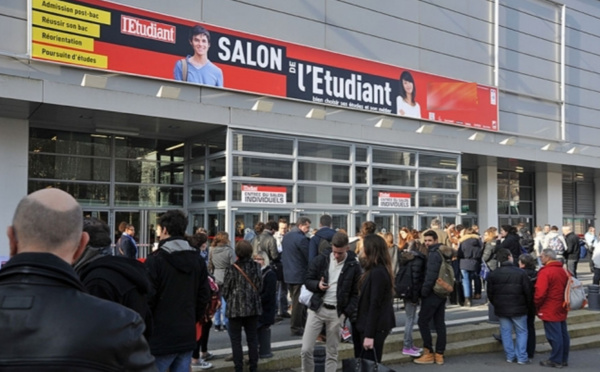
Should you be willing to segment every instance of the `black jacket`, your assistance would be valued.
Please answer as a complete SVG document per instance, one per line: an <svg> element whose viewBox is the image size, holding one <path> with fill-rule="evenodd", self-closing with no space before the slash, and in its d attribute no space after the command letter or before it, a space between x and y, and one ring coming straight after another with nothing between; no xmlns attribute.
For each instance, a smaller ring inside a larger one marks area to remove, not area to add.
<svg viewBox="0 0 600 372"><path fill-rule="evenodd" d="M210 288L208 282L206 265L195 249L189 246L188 242L182 237L172 237L159 242L159 249L153 252L147 259L145 263L153 289L153 293L149 300L150 309L152 313L154 326L152 335L149 341L153 355L162 355L186 352L194 349L196 342L196 336L195 323L203 320L210 297Z"/></svg>
<svg viewBox="0 0 600 372"><path fill-rule="evenodd" d="M504 248L508 249L511 253L511 254L516 262L518 258L522 253L521 245L519 241L519 236L516 234L508 233L502 242L498 241L497 244L497 249Z"/></svg>
<svg viewBox="0 0 600 372"><path fill-rule="evenodd" d="M357 320L355 324L356 328L363 334L365 338L374 338L376 333L383 333L387 335L391 329L395 326L395 316L393 308L393 297L391 279L387 270L384 266L379 265L372 268L364 280L361 286L358 304L358 311Z"/></svg>
<svg viewBox="0 0 600 372"><path fill-rule="evenodd" d="M277 295L276 297L277 276L269 265L262 270L262 288L260 293L262 309L262 313L258 318L259 327L274 324L277 310Z"/></svg>
<svg viewBox="0 0 600 372"><path fill-rule="evenodd" d="M490 273L488 280L488 298L493 305L497 316L502 317L510 317L527 315L530 308L533 304L533 299L530 279L525 271L515 266L510 261L502 262L499 268Z"/></svg>
<svg viewBox="0 0 600 372"><path fill-rule="evenodd" d="M94 296L118 303L131 309L138 313L144 319L146 326L146 330L144 335L148 340L152 332L152 317L148 303L148 298L151 291L151 287L147 272L143 264L136 260L123 257L111 256L102 256L76 269L76 271L88 292Z"/></svg>
<svg viewBox="0 0 600 372"><path fill-rule="evenodd" d="M409 251L404 250L400 254L398 261L398 266L409 266L412 274L412 290L409 299L412 303L417 303L421 295L421 291L425 276L427 259L421 252L415 251Z"/></svg>
<svg viewBox="0 0 600 372"><path fill-rule="evenodd" d="M461 238L458 250L458 257L459 261L460 269L479 273L481 266L481 259L483 252L481 241L479 236L475 234L470 234L472 235L467 235Z"/></svg>
<svg viewBox="0 0 600 372"><path fill-rule="evenodd" d="M122 256L135 259L137 258L138 251L137 246L133 237L127 234L122 234L117 243L115 249L115 254L118 256Z"/></svg>
<svg viewBox="0 0 600 372"><path fill-rule="evenodd" d="M564 255L565 260L566 259L575 261L579 261L580 255L580 251L581 249L579 243L579 238L573 231L565 236L566 248Z"/></svg>
<svg viewBox="0 0 600 372"><path fill-rule="evenodd" d="M355 315L358 302L358 283L361 273L361 268L354 252L348 250L348 254L341 271L338 280L336 295L338 315L344 314L352 320ZM328 275L329 266L331 258L331 249L328 249L318 256L310 263L305 284L308 290L312 291L314 294L311 299L311 304L310 309L316 311L322 306L323 302L322 297L325 292L321 291L318 286L322 276L327 283L329 279Z"/></svg>
<svg viewBox="0 0 600 372"><path fill-rule="evenodd" d="M429 253L427 261L425 277L421 291L421 297L423 298L433 294L433 288L439 275L440 267L442 263L442 255L446 261L451 260L454 253L452 248L444 245L435 244L429 247ZM438 249L442 254L441 256L438 252Z"/></svg>
<svg viewBox="0 0 600 372"><path fill-rule="evenodd" d="M154 359L143 336L144 322L137 313L118 304L86 294L83 286L70 266L60 258L50 253L22 253L13 257L0 271L0 292L2 296L0 313L0 370L5 371L155 371Z"/></svg>

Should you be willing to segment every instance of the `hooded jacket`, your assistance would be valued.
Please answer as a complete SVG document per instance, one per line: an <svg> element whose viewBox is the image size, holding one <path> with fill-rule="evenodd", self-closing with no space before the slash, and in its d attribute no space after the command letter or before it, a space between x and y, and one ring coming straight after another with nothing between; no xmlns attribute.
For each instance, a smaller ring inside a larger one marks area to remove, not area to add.
<svg viewBox="0 0 600 372"><path fill-rule="evenodd" d="M479 273L481 266L481 259L483 252L481 241L479 236L475 234L470 234L462 237L459 241L458 255L460 268L462 270L473 271Z"/></svg>
<svg viewBox="0 0 600 372"><path fill-rule="evenodd" d="M454 252L452 248L448 246L437 244L429 246L429 253L426 268L425 277L421 291L421 297L423 298L433 294L433 288L439 275L440 267L442 263L442 255L446 261L451 260ZM443 254L441 255L436 252L439 250Z"/></svg>
<svg viewBox="0 0 600 372"><path fill-rule="evenodd" d="M153 289L149 302L153 316L154 330L149 342L153 355L164 355L192 351L196 343L196 333L195 324L203 319L210 296L210 288L208 282L206 265L195 249L189 246L188 242L182 237L172 237L159 241L159 248L148 257L145 263Z"/></svg>
<svg viewBox="0 0 600 372"><path fill-rule="evenodd" d="M94 296L118 303L131 309L138 313L144 319L146 326L145 336L148 340L152 332L152 318L148 302L148 298L151 291L151 287L147 272L143 264L136 260L124 257L110 256L100 256L100 257L78 267L76 271L85 287L90 294Z"/></svg>
<svg viewBox="0 0 600 372"><path fill-rule="evenodd" d="M413 285L411 289L409 300L413 303L417 303L421 295L421 290L425 277L427 258L421 252L415 251L405 251L401 251L398 263L399 266L409 266L412 274L412 281Z"/></svg>
<svg viewBox="0 0 600 372"><path fill-rule="evenodd" d="M144 322L137 313L120 305L86 294L82 284L71 267L65 261L50 253L20 253L13 257L0 271L0 292L3 298L0 309L0 371L156 371L153 357L143 336Z"/></svg>

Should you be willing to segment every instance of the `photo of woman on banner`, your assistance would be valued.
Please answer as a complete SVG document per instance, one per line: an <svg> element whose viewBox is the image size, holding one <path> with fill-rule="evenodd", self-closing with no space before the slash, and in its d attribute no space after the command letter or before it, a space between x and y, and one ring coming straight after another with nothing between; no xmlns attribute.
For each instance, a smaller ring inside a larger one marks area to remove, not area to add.
<svg viewBox="0 0 600 372"><path fill-rule="evenodd" d="M210 33L203 26L197 25L190 29L189 43L192 47L194 54L186 57L177 61L174 68L174 79L176 80L220 87L223 87L223 75L222 70L211 62L208 58L208 51L210 47Z"/></svg>
<svg viewBox="0 0 600 372"><path fill-rule="evenodd" d="M399 115L417 118L421 118L421 114L420 105L415 101L416 91L415 83L413 77L409 71L403 71L400 76L399 83L399 90L400 94L397 98L397 114Z"/></svg>

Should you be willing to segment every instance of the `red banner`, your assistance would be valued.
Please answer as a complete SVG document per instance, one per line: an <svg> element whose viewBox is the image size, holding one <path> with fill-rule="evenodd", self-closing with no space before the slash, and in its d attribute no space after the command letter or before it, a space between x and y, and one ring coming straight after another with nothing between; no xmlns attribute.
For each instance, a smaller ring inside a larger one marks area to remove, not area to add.
<svg viewBox="0 0 600 372"><path fill-rule="evenodd" d="M410 117L494 131L498 130L498 100L496 88L457 80L327 51L152 12L99 0L30 0L32 9L31 28L31 58L76 65L117 72L217 86L267 95L304 100L316 103Z"/></svg>

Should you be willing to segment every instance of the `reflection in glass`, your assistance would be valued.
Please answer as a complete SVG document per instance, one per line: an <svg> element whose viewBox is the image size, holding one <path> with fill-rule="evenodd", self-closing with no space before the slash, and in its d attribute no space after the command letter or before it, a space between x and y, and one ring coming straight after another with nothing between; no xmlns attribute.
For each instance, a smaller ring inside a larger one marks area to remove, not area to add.
<svg viewBox="0 0 600 372"><path fill-rule="evenodd" d="M51 187L60 189L70 194L83 206L105 206L109 204L109 184L103 184L76 183L64 182L37 181L28 181L28 194L38 190Z"/></svg>
<svg viewBox="0 0 600 372"><path fill-rule="evenodd" d="M183 207L183 187L162 186L144 185L121 185L117 184L115 187L115 205L120 206L136 206L159 207Z"/></svg>
<svg viewBox="0 0 600 372"><path fill-rule="evenodd" d="M205 191L204 187L199 186L201 187L192 187L190 191L191 203L204 203L205 201Z"/></svg>
<svg viewBox="0 0 600 372"><path fill-rule="evenodd" d="M327 164L307 162L298 162L298 179L300 180L347 183L349 182L349 166L345 165Z"/></svg>
<svg viewBox="0 0 600 372"><path fill-rule="evenodd" d="M445 174L420 171L419 174L419 186L429 188L453 189L457 189L456 174Z"/></svg>
<svg viewBox="0 0 600 372"><path fill-rule="evenodd" d="M372 153L373 163L378 163L399 165L408 166L415 166L415 153L399 150L388 150L373 148Z"/></svg>
<svg viewBox="0 0 600 372"><path fill-rule="evenodd" d="M356 183L359 184L366 184L368 179L368 167L356 166Z"/></svg>
<svg viewBox="0 0 600 372"><path fill-rule="evenodd" d="M110 160L106 159L90 158L67 156L45 155L34 153L29 153L29 178L36 178L70 180L91 181L110 181Z"/></svg>
<svg viewBox="0 0 600 372"><path fill-rule="evenodd" d="M46 153L106 157L110 156L110 146L111 140L110 136L97 134L88 134L73 132L67 132L50 129L30 128L29 151L36 153Z"/></svg>
<svg viewBox="0 0 600 372"><path fill-rule="evenodd" d="M274 154L293 155L293 139L273 138L236 133L233 139L233 150L240 151L258 152L265 153Z"/></svg>
<svg viewBox="0 0 600 372"><path fill-rule="evenodd" d="M151 184L155 183L164 184L170 184L183 185L184 181L184 167L182 163L161 163L145 161L129 160L115 160L115 181L120 182L140 183Z"/></svg>
<svg viewBox="0 0 600 372"><path fill-rule="evenodd" d="M349 146L344 146L320 143L298 141L298 155L300 156L317 158L349 160L350 152Z"/></svg>
<svg viewBox="0 0 600 372"><path fill-rule="evenodd" d="M457 194L429 193L431 192L419 192L419 207L435 207L456 208L458 204L457 203Z"/></svg>
<svg viewBox="0 0 600 372"><path fill-rule="evenodd" d="M360 162L366 162L367 160L367 148L365 147L359 147L357 146L355 150L356 151L355 156L355 161Z"/></svg>
<svg viewBox="0 0 600 372"><path fill-rule="evenodd" d="M402 186L406 186L415 187L415 171L411 170L386 169L384 168L373 168L372 172L374 185L387 185Z"/></svg>
<svg viewBox="0 0 600 372"><path fill-rule="evenodd" d="M184 147L183 142L167 140L130 137L115 137L115 153L117 158L122 158L142 160L163 161L172 161L179 162L184 160Z"/></svg>
<svg viewBox="0 0 600 372"><path fill-rule="evenodd" d="M211 184L207 185L208 191L208 200L209 202L213 202L224 201L225 199L225 184L223 183L219 183L217 184Z"/></svg>
<svg viewBox="0 0 600 372"><path fill-rule="evenodd" d="M203 181L206 179L205 168L206 170L205 164L206 163L202 160L197 163L192 164L190 165L191 179L191 183L195 183Z"/></svg>
<svg viewBox="0 0 600 372"><path fill-rule="evenodd" d="M367 189L361 189L357 188L355 191L355 204L358 205L367 205Z"/></svg>
<svg viewBox="0 0 600 372"><path fill-rule="evenodd" d="M455 170L458 166L458 156L441 154L419 154L419 167L435 168L446 169L450 169Z"/></svg>
<svg viewBox="0 0 600 372"><path fill-rule="evenodd" d="M292 180L293 174L293 161L270 159L272 158L259 158L234 156L233 161L233 175L236 176L253 177L266 178L283 179Z"/></svg>
<svg viewBox="0 0 600 372"><path fill-rule="evenodd" d="M315 203L338 204L348 204L349 200L350 190L347 188L336 188L328 186L298 186L298 203Z"/></svg>
<svg viewBox="0 0 600 372"><path fill-rule="evenodd" d="M224 177L226 174L226 160L224 157L220 157L215 159L210 159L208 163L209 171L209 178L217 178Z"/></svg>

